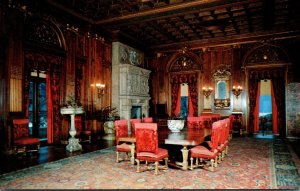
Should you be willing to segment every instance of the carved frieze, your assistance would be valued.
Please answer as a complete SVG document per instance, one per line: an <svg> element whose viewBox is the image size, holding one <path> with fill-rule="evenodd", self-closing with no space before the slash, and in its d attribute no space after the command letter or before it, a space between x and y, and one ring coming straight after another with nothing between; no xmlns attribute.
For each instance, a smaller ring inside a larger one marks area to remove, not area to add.
<svg viewBox="0 0 300 191"><path fill-rule="evenodd" d="M150 71L146 70L142 68L126 64L127 65L120 65L120 93L123 95L132 95L149 96L149 85L148 83Z"/></svg>
<svg viewBox="0 0 300 191"><path fill-rule="evenodd" d="M120 44L119 55L120 60L119 60L121 64L130 64L135 66L144 67L144 54L141 52L123 44Z"/></svg>

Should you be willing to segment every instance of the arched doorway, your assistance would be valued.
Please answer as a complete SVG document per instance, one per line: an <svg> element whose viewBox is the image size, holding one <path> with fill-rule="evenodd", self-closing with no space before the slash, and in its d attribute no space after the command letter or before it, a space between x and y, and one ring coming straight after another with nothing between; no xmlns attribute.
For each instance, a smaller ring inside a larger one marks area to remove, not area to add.
<svg viewBox="0 0 300 191"><path fill-rule="evenodd" d="M285 89L287 78L287 72L289 61L288 57L284 50L277 46L269 44L263 44L263 45L256 47L250 51L245 57L243 64L246 74L246 82L248 90L248 109L247 124L250 134L258 133L259 129L259 112L260 90L261 80L270 80L271 84L270 88L273 93L271 97L273 98L272 105L272 130L274 134L280 134L280 136L285 137L286 133L285 116Z"/></svg>
<svg viewBox="0 0 300 191"><path fill-rule="evenodd" d="M35 135L41 137L43 133L48 143L58 142L60 134L61 124L59 109L60 107L60 100L61 70L66 48L64 38L62 33L56 25L50 20L46 20L34 18L30 18L25 24L24 47L24 106L25 116L29 118L32 126L32 130L36 132Z"/></svg>
<svg viewBox="0 0 300 191"><path fill-rule="evenodd" d="M194 116L198 116L198 103L200 71L201 71L203 67L201 58L197 55L186 48L181 52L174 54L168 65L169 80L170 86L170 91L171 109L171 116L175 117L182 116L180 117Z"/></svg>

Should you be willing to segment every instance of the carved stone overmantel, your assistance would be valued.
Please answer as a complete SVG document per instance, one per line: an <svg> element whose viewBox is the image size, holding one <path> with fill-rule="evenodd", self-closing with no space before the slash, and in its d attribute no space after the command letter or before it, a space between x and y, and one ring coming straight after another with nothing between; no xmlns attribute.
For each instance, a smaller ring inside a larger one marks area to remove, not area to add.
<svg viewBox="0 0 300 191"><path fill-rule="evenodd" d="M120 118L128 120L128 126L130 132L130 127L129 120L131 117L131 110L133 106L140 106L143 114L147 117L149 110L149 102L150 98L149 89L149 83L150 71L143 68L144 53L141 52L119 42L114 42L112 48L113 49L112 54L112 106L118 108Z"/></svg>

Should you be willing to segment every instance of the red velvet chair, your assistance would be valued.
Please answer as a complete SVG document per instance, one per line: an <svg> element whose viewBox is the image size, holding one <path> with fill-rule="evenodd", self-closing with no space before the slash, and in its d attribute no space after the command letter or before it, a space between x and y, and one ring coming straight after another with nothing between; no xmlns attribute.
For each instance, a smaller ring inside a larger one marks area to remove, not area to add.
<svg viewBox="0 0 300 191"><path fill-rule="evenodd" d="M135 135L135 123L141 123L141 119L137 118L135 119L130 119L130 124L131 134L134 135Z"/></svg>
<svg viewBox="0 0 300 191"><path fill-rule="evenodd" d="M82 116L80 115L76 115L75 118L75 123L76 133L76 137L78 137L81 142L87 141L87 142L91 143L91 130L89 130L85 127L83 130L83 125Z"/></svg>
<svg viewBox="0 0 300 191"><path fill-rule="evenodd" d="M116 120L114 123L115 128L116 132L116 156L117 154L116 162L119 162L123 160L128 160L130 159L129 155L131 152L132 145L124 142L120 142L119 139L121 137L127 137L128 135L128 121L126 120ZM126 154L124 159L122 158L120 158L120 153L124 153Z"/></svg>
<svg viewBox="0 0 300 191"><path fill-rule="evenodd" d="M228 116L228 118L224 119L225 120L226 128L225 143L224 143L226 147L225 151L225 155L229 154L228 153L229 146L230 136L230 132L231 120Z"/></svg>
<svg viewBox="0 0 300 191"><path fill-rule="evenodd" d="M155 164L155 175L157 175L159 169L168 169L168 150L164 149L158 147L158 138L157 127L157 123L136 123L135 131L136 141L136 156L137 168L137 172L139 172L152 169L148 167L148 162L154 162ZM146 164L145 169L141 170L140 163L140 162L145 160ZM165 164L164 166L159 166L159 161L162 161L164 158Z"/></svg>
<svg viewBox="0 0 300 191"><path fill-rule="evenodd" d="M142 122L145 123L153 123L153 118L151 117L144 117Z"/></svg>
<svg viewBox="0 0 300 191"><path fill-rule="evenodd" d="M201 126L199 121L199 117L190 116L188 117L187 118L187 128L192 129L200 129L200 125Z"/></svg>
<svg viewBox="0 0 300 191"><path fill-rule="evenodd" d="M221 120L217 122L221 123L220 124L219 129L219 136L220 134L219 138L217 150L218 150L218 163L222 163L220 162L224 159L226 147L225 140L226 142L226 133L227 129L226 127L227 125L225 120Z"/></svg>
<svg viewBox="0 0 300 191"><path fill-rule="evenodd" d="M216 122L212 124L212 131L210 145L212 147L208 148L207 147L200 145L196 146L190 149L191 171L192 170L197 167L201 167L204 165L201 163L210 159L211 171L214 171L214 167L217 167L218 152L217 148L218 146L219 134L219 130L220 123ZM195 165L194 167L193 161L195 157L196 161ZM200 159L200 165L198 159Z"/></svg>
<svg viewBox="0 0 300 191"><path fill-rule="evenodd" d="M14 134L13 141L14 148L16 153L21 153L22 151L25 155L27 151L39 151L40 145L40 139L38 138L31 137L29 134L29 119L25 118L27 119L13 119L13 130Z"/></svg>

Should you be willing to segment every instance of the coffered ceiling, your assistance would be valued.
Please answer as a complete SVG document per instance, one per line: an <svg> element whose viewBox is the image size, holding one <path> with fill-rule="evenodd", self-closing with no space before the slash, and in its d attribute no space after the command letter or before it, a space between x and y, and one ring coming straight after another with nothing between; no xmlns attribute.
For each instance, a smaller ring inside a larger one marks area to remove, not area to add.
<svg viewBox="0 0 300 191"><path fill-rule="evenodd" d="M46 3L50 6L81 21L89 23L98 31L106 31L107 34L114 34L119 37L135 43L142 47L146 47L150 49L175 49L184 46L214 46L226 44L236 44L254 41L264 39L299 38L300 32L300 0L46 0Z"/></svg>

